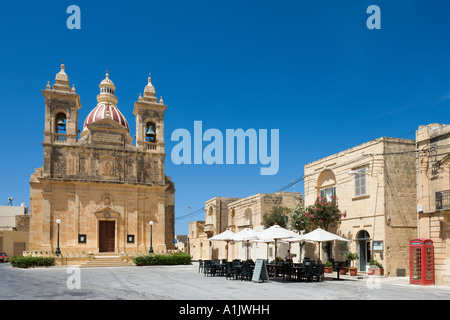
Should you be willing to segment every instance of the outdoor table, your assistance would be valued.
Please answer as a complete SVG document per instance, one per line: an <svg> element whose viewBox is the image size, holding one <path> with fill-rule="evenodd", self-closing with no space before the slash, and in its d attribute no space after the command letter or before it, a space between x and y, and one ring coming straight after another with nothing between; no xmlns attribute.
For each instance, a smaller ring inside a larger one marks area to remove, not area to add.
<svg viewBox="0 0 450 320"><path fill-rule="evenodd" d="M333 279L336 280L341 280L340 277L340 269L343 269L347 267L344 266L335 266L337 274L337 278Z"/></svg>
<svg viewBox="0 0 450 320"><path fill-rule="evenodd" d="M231 267L233 268L239 272L239 274L242 269L242 265L236 265Z"/></svg>
<svg viewBox="0 0 450 320"><path fill-rule="evenodd" d="M303 265L299 264L294 264L293 269L296 272L297 276L297 281L300 281L301 274L305 267Z"/></svg>
<svg viewBox="0 0 450 320"><path fill-rule="evenodd" d="M333 266L333 271L334 271L336 267L344 267L345 265L345 261L334 261Z"/></svg>
<svg viewBox="0 0 450 320"><path fill-rule="evenodd" d="M270 263L266 264L267 266L268 271L269 275L269 276L274 275L274 273L275 265L273 264L268 264Z"/></svg>
<svg viewBox="0 0 450 320"><path fill-rule="evenodd" d="M217 265L216 266L217 269L215 270L218 270L220 275L225 275L226 269L226 263L221 263Z"/></svg>

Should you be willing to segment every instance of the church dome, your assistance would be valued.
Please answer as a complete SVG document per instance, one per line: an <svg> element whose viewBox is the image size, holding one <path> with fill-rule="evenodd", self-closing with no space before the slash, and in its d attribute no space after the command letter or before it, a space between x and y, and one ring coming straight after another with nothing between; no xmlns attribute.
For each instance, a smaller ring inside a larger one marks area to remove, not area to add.
<svg viewBox="0 0 450 320"><path fill-rule="evenodd" d="M108 117L125 127L129 132L129 126L127 120L116 106L106 103L99 103L89 114L86 118L84 124L84 130L88 124L101 120Z"/></svg>
<svg viewBox="0 0 450 320"><path fill-rule="evenodd" d="M126 119L116 106L118 101L117 97L114 94L116 88L114 84L109 78L108 72L105 79L99 84L100 93L97 97L98 104L89 114L86 118L84 124L83 130L86 129L87 125L94 122L101 120L108 117L115 121L124 127L129 131L129 127L128 123Z"/></svg>

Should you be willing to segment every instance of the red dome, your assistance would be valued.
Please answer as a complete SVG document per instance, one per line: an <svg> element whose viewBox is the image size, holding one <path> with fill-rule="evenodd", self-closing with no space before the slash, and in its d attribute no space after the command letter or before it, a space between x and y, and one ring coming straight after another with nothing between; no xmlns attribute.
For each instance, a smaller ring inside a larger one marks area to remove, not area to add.
<svg viewBox="0 0 450 320"><path fill-rule="evenodd" d="M103 104L98 105L92 110L86 118L84 124L84 129L89 124L100 120L106 118L109 112L109 117L118 123L123 126L129 131L129 127L128 122L116 106L109 104Z"/></svg>

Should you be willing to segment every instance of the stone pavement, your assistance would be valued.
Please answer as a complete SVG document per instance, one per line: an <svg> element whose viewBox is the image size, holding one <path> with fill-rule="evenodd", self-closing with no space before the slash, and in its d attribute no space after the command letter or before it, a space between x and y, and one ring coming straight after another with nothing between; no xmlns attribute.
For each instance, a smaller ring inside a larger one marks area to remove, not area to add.
<svg viewBox="0 0 450 320"><path fill-rule="evenodd" d="M280 280L272 280L268 283L254 283L250 281L228 280L224 277L207 277L198 272L198 266L196 262L191 265L183 266L112 267L88 269L60 267L22 269L12 268L9 263L0 264L0 276L1 282L0 299L5 300L164 300L204 300L247 301L294 300L421 300L450 300L450 287L440 286L418 286L409 284L409 278L386 278L363 276L363 280L348 276L341 276L342 281L334 280L336 274L327 275L324 282L284 282Z"/></svg>

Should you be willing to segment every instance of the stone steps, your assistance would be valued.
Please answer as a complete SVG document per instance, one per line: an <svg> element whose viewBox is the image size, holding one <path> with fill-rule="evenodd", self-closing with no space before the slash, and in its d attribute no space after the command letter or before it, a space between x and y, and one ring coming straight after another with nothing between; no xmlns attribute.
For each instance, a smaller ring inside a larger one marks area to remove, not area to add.
<svg viewBox="0 0 450 320"><path fill-rule="evenodd" d="M131 262L124 261L119 255L97 255L99 256L94 256L94 259L81 264L80 268L97 267L118 267L135 266L135 264Z"/></svg>

